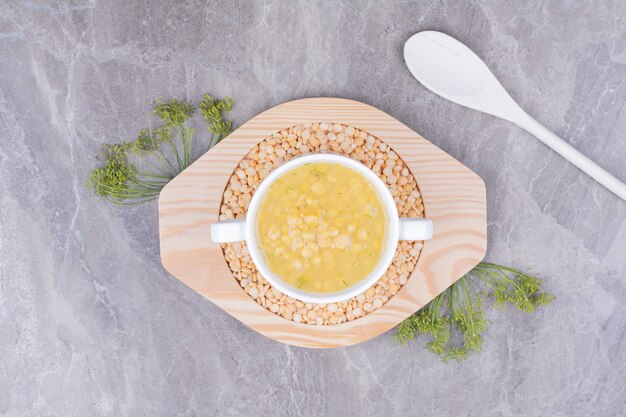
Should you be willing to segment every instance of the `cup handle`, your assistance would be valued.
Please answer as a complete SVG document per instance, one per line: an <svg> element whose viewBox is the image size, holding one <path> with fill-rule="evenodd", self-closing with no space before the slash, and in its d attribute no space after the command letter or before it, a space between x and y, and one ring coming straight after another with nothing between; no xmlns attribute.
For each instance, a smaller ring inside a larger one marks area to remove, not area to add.
<svg viewBox="0 0 626 417"><path fill-rule="evenodd" d="M420 218L399 218L399 240L427 240L432 238L433 234L433 224L430 219Z"/></svg>
<svg viewBox="0 0 626 417"><path fill-rule="evenodd" d="M245 219L236 219L234 220L225 220L211 224L210 232L212 241L215 243L226 243L242 241L246 239L245 232L245 226L246 222Z"/></svg>

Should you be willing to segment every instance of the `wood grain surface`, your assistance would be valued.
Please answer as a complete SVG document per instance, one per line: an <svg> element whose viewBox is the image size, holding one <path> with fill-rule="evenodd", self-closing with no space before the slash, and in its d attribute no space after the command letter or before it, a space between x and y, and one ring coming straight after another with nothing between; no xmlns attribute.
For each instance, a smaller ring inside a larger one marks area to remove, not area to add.
<svg viewBox="0 0 626 417"><path fill-rule="evenodd" d="M171 181L161 192L159 200L159 225L162 263L169 272L193 289L251 328L272 339L296 346L322 348L345 346L365 341L390 329L423 306L481 261L486 251L486 199L484 182L465 166L389 115L365 103L339 98L310 98L288 102L269 109L244 124ZM416 179L422 195L426 216L434 221L434 238L425 242L417 266L404 287L382 307L359 319L336 325L317 326L293 322L267 311L248 296L232 276L219 245L210 240L210 225L217 220L223 191L235 167L254 145L273 133L297 124L322 121L350 125L369 132L391 146L403 159Z"/></svg>

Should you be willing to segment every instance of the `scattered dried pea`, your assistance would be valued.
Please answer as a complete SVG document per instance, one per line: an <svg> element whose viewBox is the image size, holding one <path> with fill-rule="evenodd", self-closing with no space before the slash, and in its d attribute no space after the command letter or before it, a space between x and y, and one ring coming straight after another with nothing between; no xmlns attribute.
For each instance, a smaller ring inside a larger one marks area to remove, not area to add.
<svg viewBox="0 0 626 417"><path fill-rule="evenodd" d="M423 216L424 206L414 178L405 163L388 145L368 133L349 126L320 122L294 126L273 134L252 149L235 170L225 190L220 210L220 220L244 217L249 200L262 180L273 168L290 159L305 153L331 152L347 155L364 163L389 184L401 217ZM287 296L270 286L258 272L251 259L245 243L237 242L222 245L225 257L234 277L249 296L269 311L286 319L311 325L333 325L355 320L383 306L401 289L414 269L422 247L422 242L403 242L398 247L394 261L380 280L365 292L343 302L327 304L306 304ZM329 241L342 237L329 231ZM320 250L320 259L324 261L324 251Z"/></svg>

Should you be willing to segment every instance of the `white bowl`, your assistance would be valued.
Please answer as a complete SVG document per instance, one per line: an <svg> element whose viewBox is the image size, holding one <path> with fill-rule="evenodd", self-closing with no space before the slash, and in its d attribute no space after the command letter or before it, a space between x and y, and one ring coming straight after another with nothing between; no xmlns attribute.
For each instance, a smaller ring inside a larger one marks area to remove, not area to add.
<svg viewBox="0 0 626 417"><path fill-rule="evenodd" d="M431 220L422 218L399 218L397 209L391 193L383 181L371 170L359 162L343 156L332 154L314 154L295 158L284 164L270 173L261 183L251 199L248 209L246 219L229 220L217 222L211 225L211 238L213 242L220 243L246 241L252 259L261 275L275 288L289 296L305 302L318 303L329 303L343 301L362 293L374 284L385 272L393 260L399 240L426 240L432 237L433 229ZM306 163L319 163L321 162L341 164L358 172L373 186L384 208L387 224L383 255L374 269L363 279L354 285L342 291L330 293L319 293L303 291L288 284L270 270L258 245L256 234L256 212L266 192L273 182L287 172Z"/></svg>

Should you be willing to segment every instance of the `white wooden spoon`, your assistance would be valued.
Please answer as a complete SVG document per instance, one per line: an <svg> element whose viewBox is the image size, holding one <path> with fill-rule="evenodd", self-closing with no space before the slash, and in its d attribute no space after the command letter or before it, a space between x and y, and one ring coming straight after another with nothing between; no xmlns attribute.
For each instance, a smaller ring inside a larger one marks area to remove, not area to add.
<svg viewBox="0 0 626 417"><path fill-rule="evenodd" d="M626 185L557 136L530 116L518 106L480 58L466 46L457 40L443 33L434 31L423 31L412 36L406 43L404 49L404 57L411 74L424 86L435 93L453 102L512 122L530 133L622 199L626 202Z"/></svg>

